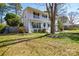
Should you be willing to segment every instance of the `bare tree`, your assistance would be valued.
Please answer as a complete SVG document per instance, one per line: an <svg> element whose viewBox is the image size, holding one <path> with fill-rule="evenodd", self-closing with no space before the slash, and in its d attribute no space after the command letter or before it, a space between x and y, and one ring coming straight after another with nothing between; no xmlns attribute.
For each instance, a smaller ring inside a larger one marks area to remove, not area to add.
<svg viewBox="0 0 79 59"><path fill-rule="evenodd" d="M56 3L46 3L46 7L49 17L49 18L51 22L51 33L54 34L55 32L55 25L56 17L63 13L63 14L67 12L63 10L67 10L63 8L63 9L61 8L65 5L61 3L62 4ZM60 14L60 11L64 11L62 12Z"/></svg>
<svg viewBox="0 0 79 59"><path fill-rule="evenodd" d="M61 19L62 23L66 23L68 21L68 17L66 16L60 16L59 19Z"/></svg>
<svg viewBox="0 0 79 59"><path fill-rule="evenodd" d="M47 4L46 2L46 6L48 13L51 23L51 33L54 34L55 32L55 21L57 9L57 4L55 3L51 3Z"/></svg>
<svg viewBox="0 0 79 59"><path fill-rule="evenodd" d="M69 19L69 23L73 26L77 20L79 13L77 12L70 12L69 14L68 12Z"/></svg>

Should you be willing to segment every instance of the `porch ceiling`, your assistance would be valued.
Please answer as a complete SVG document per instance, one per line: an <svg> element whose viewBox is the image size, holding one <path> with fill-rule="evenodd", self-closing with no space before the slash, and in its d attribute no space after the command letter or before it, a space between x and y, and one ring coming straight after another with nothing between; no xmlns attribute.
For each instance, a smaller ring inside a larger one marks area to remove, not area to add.
<svg viewBox="0 0 79 59"><path fill-rule="evenodd" d="M29 21L34 22L42 22L40 23L45 22L51 22L49 20L45 20L39 19L32 19Z"/></svg>

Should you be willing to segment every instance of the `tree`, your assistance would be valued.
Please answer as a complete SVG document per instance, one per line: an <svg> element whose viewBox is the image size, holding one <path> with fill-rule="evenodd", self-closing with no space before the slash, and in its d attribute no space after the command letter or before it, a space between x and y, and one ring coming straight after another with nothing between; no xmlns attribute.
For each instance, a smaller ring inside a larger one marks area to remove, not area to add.
<svg viewBox="0 0 79 59"><path fill-rule="evenodd" d="M5 24L1 24L0 22L0 33L3 33L6 27L6 25Z"/></svg>
<svg viewBox="0 0 79 59"><path fill-rule="evenodd" d="M60 18L63 24L67 22L68 21L68 17L66 16L61 16L60 15L59 20Z"/></svg>
<svg viewBox="0 0 79 59"><path fill-rule="evenodd" d="M79 13L77 12L71 12L69 14L68 12L69 19L69 23L73 26L77 21L78 23L77 17L78 19Z"/></svg>
<svg viewBox="0 0 79 59"><path fill-rule="evenodd" d="M55 3L51 3L47 4L46 2L46 6L49 17L51 21L51 33L54 34L55 32L55 19L57 8L57 4Z"/></svg>
<svg viewBox="0 0 79 59"><path fill-rule="evenodd" d="M21 4L19 3L9 3L9 4L12 8L13 9L14 9L16 14L19 15L22 8Z"/></svg>
<svg viewBox="0 0 79 59"><path fill-rule="evenodd" d="M61 31L64 29L62 19L59 18L58 21L58 30Z"/></svg>
<svg viewBox="0 0 79 59"><path fill-rule="evenodd" d="M58 28L60 31L60 27L63 31L64 29L64 24L65 24L69 21L68 17L64 15L65 16L59 16L58 19Z"/></svg>
<svg viewBox="0 0 79 59"><path fill-rule="evenodd" d="M0 18L2 24L3 20L2 21L3 17L8 10L8 8L7 4L3 3L0 3Z"/></svg>
<svg viewBox="0 0 79 59"><path fill-rule="evenodd" d="M51 22L51 33L54 34L55 32L55 23L57 16L58 16L63 13L65 13L67 12L63 10L66 10L64 9L65 8L61 9L64 5L65 4L53 3L49 3L47 4L46 2L46 7L49 17L49 18ZM58 12L60 11L64 11L62 13Z"/></svg>
<svg viewBox="0 0 79 59"><path fill-rule="evenodd" d="M65 24L63 23L67 23L69 21L68 16L60 16L59 15L58 20L62 21L63 25Z"/></svg>
<svg viewBox="0 0 79 59"><path fill-rule="evenodd" d="M19 24L20 17L18 15L11 13L10 13L6 14L6 16L4 18L9 26L18 26Z"/></svg>

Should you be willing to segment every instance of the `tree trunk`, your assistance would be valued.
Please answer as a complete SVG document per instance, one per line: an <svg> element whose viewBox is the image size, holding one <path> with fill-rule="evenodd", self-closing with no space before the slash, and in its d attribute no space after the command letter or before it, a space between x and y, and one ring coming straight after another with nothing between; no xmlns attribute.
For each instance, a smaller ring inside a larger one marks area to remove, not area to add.
<svg viewBox="0 0 79 59"><path fill-rule="evenodd" d="M55 34L55 23L56 15L57 9L56 11L57 7L57 3L54 3L50 4L49 2L49 6L47 3L46 6L48 12L49 18L51 22L51 33L54 34Z"/></svg>
<svg viewBox="0 0 79 59"><path fill-rule="evenodd" d="M55 22L53 17L51 17L51 33L54 34L55 34Z"/></svg>
<svg viewBox="0 0 79 59"><path fill-rule="evenodd" d="M18 9L17 11L18 4L15 4L15 12L18 16L18 11L17 13Z"/></svg>
<svg viewBox="0 0 79 59"><path fill-rule="evenodd" d="M55 28L56 30L55 26L56 14L57 9L56 11L57 7L57 4L56 3L52 3L52 7L53 6L51 10L54 10L52 11L51 12L51 33L54 34L55 34Z"/></svg>
<svg viewBox="0 0 79 59"><path fill-rule="evenodd" d="M18 16L17 8L15 6L15 12Z"/></svg>
<svg viewBox="0 0 79 59"><path fill-rule="evenodd" d="M1 17L1 24L2 22L2 15Z"/></svg>

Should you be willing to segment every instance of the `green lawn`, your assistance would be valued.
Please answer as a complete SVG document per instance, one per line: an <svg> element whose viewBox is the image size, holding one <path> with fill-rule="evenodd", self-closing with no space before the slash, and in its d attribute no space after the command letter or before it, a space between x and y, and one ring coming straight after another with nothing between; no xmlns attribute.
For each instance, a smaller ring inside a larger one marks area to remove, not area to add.
<svg viewBox="0 0 79 59"><path fill-rule="evenodd" d="M67 56L68 55L68 56L76 55L76 56L79 55L79 32L78 31L65 31L65 32L61 32L62 33L56 34L56 35L62 36L62 38L51 38L47 36L44 36L44 35L46 35L46 33L32 33L32 34L8 34L8 35L0 35L0 54L2 56L4 55L4 56L56 56L57 55L57 56L64 56L64 55ZM9 44L9 43L13 43L13 44ZM44 37L41 37L41 36L44 36ZM14 44L13 42L15 42ZM19 42L18 42L19 41Z"/></svg>
<svg viewBox="0 0 79 59"><path fill-rule="evenodd" d="M13 40L21 38L31 38L40 36L46 34L44 33L40 33L42 34L38 33L34 34L36 33L29 34L27 33L25 34L7 34L3 35L5 34L1 35L0 36L0 41L11 40Z"/></svg>

